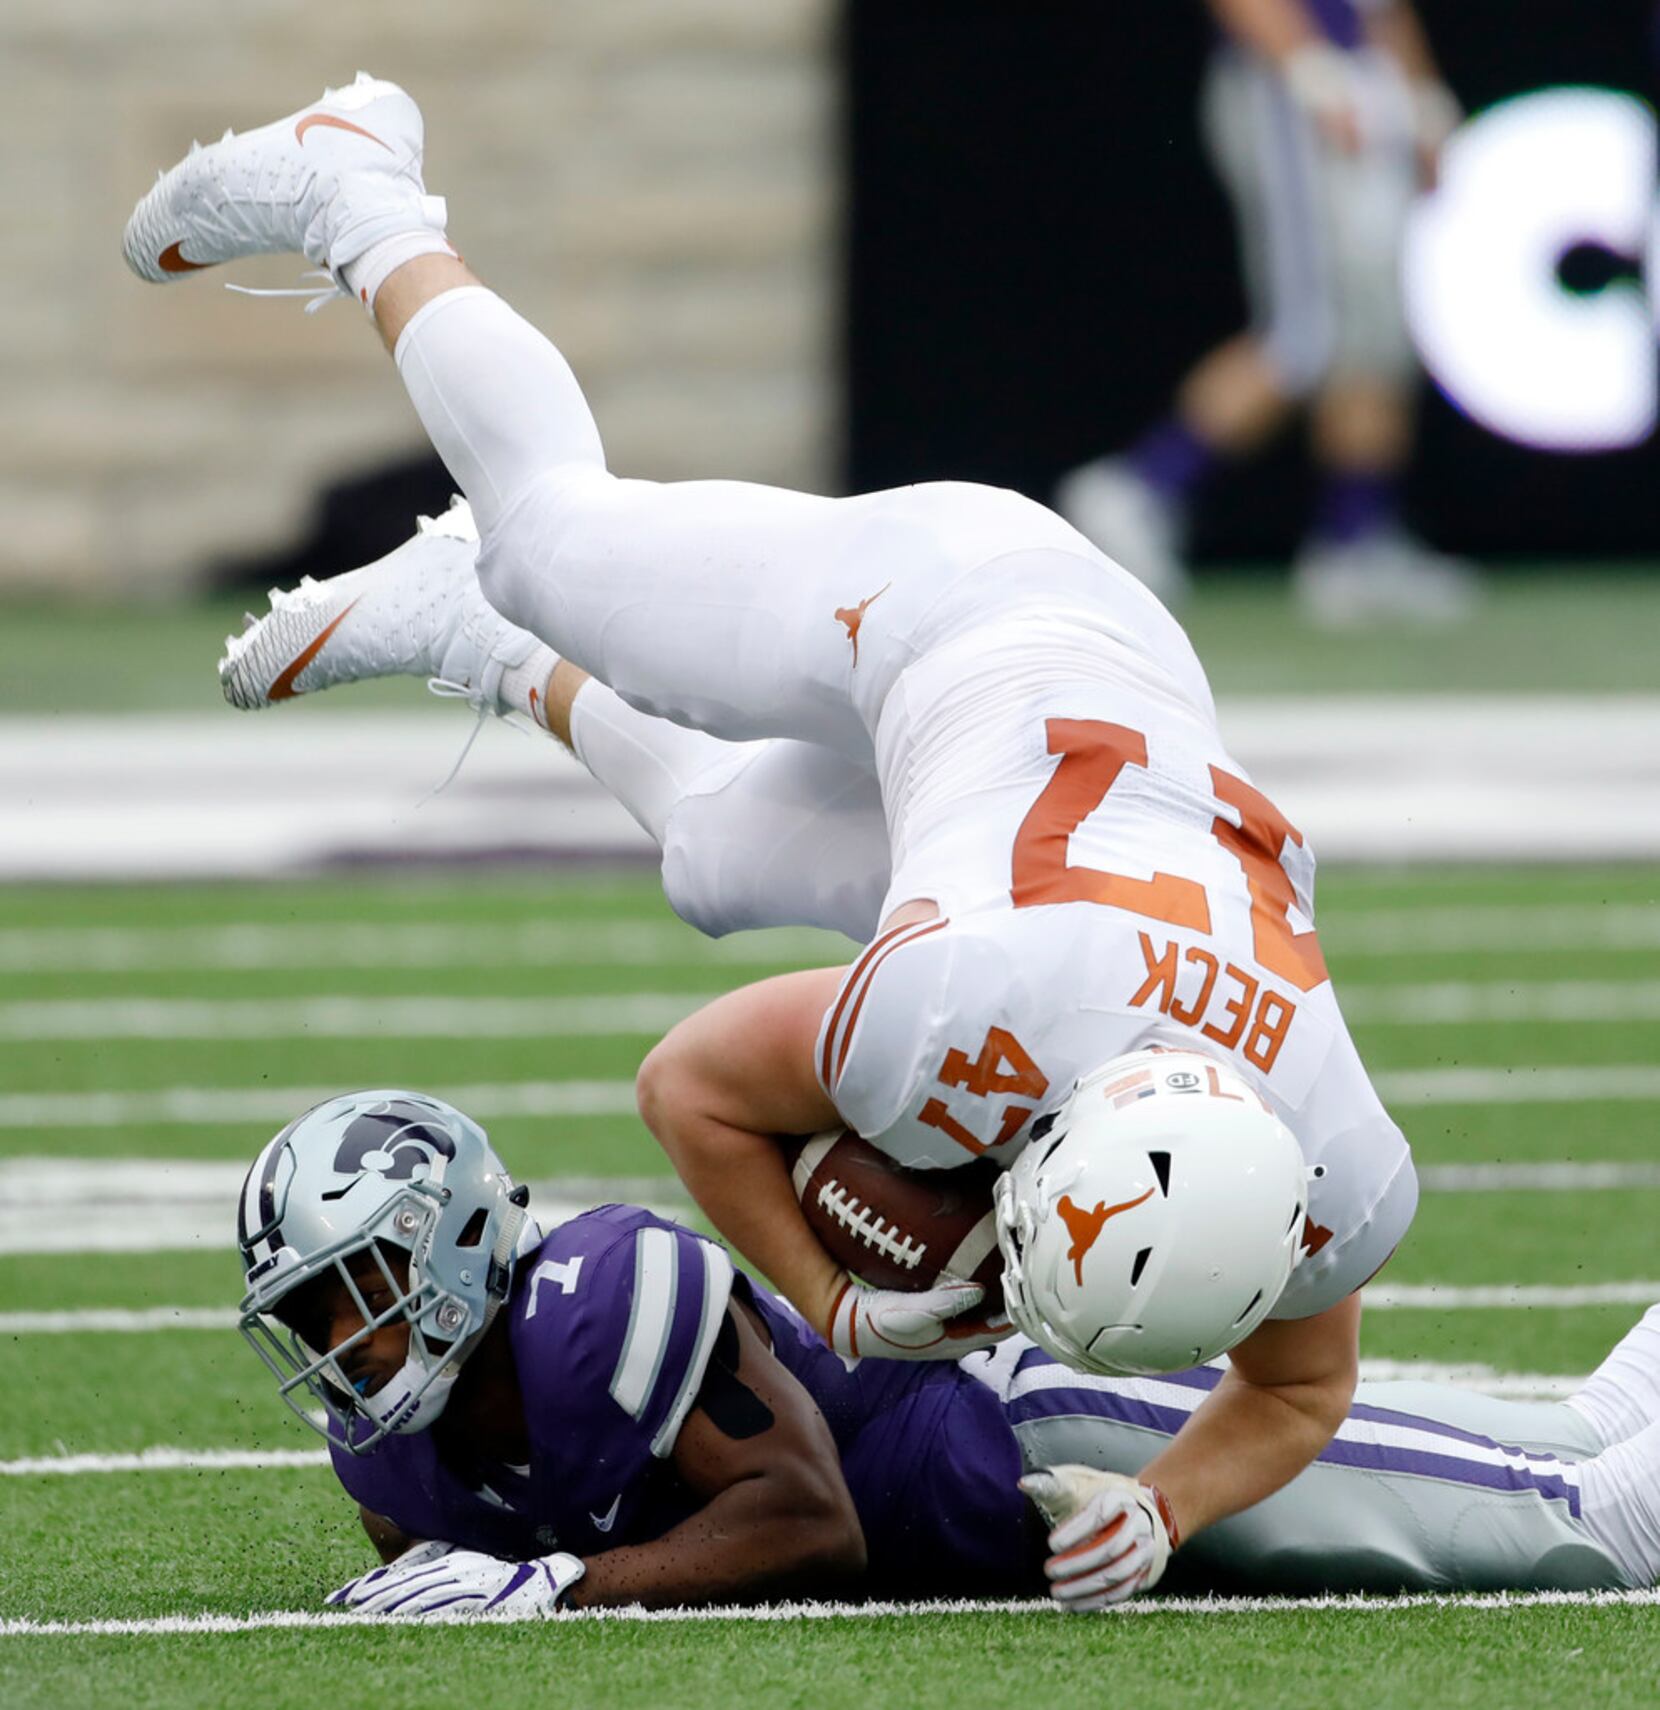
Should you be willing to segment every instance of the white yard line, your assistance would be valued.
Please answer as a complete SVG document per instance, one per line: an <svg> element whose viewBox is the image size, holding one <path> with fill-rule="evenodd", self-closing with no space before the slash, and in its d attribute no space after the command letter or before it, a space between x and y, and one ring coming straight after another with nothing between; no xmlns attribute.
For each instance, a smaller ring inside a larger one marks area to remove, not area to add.
<svg viewBox="0 0 1660 1710"><path fill-rule="evenodd" d="M0 1476L76 1476L88 1474L209 1470L268 1470L328 1466L331 1460L327 1449L282 1450L244 1450L222 1449L187 1450L154 1447L132 1454L71 1454L0 1461Z"/></svg>
<svg viewBox="0 0 1660 1710"><path fill-rule="evenodd" d="M1634 950L1660 947L1660 904L1490 904L1418 906L1407 902L1397 907L1352 907L1320 911L1318 918L1322 938L1332 953L1383 956L1482 951L1526 953L1549 950Z"/></svg>
<svg viewBox="0 0 1660 1710"><path fill-rule="evenodd" d="M1401 1105L1432 1106L1473 1104L1541 1104L1589 1101L1640 1102L1660 1100L1660 1064L1615 1064L1602 1066L1541 1066L1513 1068L1457 1067L1416 1070L1387 1070L1373 1073L1372 1080L1385 1101Z"/></svg>
<svg viewBox="0 0 1660 1710"><path fill-rule="evenodd" d="M0 1160L0 1254L219 1250L225 1248L246 1167L238 1161L18 1158ZM685 1207L685 1191L673 1177L568 1177L530 1183L533 1213L550 1227L597 1204L614 1201L639 1204L671 1216Z"/></svg>
<svg viewBox="0 0 1660 1710"><path fill-rule="evenodd" d="M249 922L212 926L15 928L0 930L0 972L137 972L197 970L376 969L561 965L571 963L675 966L688 962L764 966L793 961L833 963L851 958L852 946L838 935L806 928L746 932L713 941L676 922L614 921L567 922L531 920L460 925L454 922L368 924L361 922L272 924Z"/></svg>
<svg viewBox="0 0 1660 1710"><path fill-rule="evenodd" d="M1418 1165L1419 1184L1428 1192L1485 1193L1524 1191L1563 1192L1660 1188L1660 1163L1596 1162L1561 1162Z"/></svg>
<svg viewBox="0 0 1660 1710"><path fill-rule="evenodd" d="M1561 1023L1636 1022L1660 1019L1660 980L1659 981L1445 982L1398 985L1343 984L1340 994L1344 1013L1350 1021L1377 1025L1414 1025L1541 1021Z"/></svg>
<svg viewBox="0 0 1660 1710"><path fill-rule="evenodd" d="M195 1126L237 1122L280 1124L315 1103L338 1094L342 1089L337 1086L214 1088L175 1086L140 1092L30 1093L0 1095L0 1129L126 1126L132 1124ZM632 1079L489 1083L441 1089L446 1097L482 1120L510 1117L568 1118L633 1114L636 1106Z"/></svg>
<svg viewBox="0 0 1660 1710"><path fill-rule="evenodd" d="M102 1128L140 1124L157 1126L279 1122L340 1090L338 1086L218 1088L175 1086L151 1090L71 1093L13 1093L0 1095L0 1129ZM1457 1068L1381 1071L1372 1078L1385 1099L1404 1105L1660 1101L1660 1064L1620 1064L1597 1067ZM636 1108L631 1080L591 1080L501 1082L434 1088L481 1120L509 1117L569 1118L631 1114Z"/></svg>
<svg viewBox="0 0 1660 1710"><path fill-rule="evenodd" d="M225 1243L245 1167L241 1161L27 1156L0 1159L0 1254L213 1250ZM1535 1164L1423 1166L1420 1176L1426 1191L1459 1193L1615 1191L1660 1187L1660 1164L1543 1162ZM639 1203L674 1216L688 1204L684 1187L671 1175L642 1176L561 1176L531 1183L533 1211L549 1223L601 1202ZM1581 1299L1580 1292L1537 1304L1631 1304L1660 1298L1660 1283L1613 1284L1625 1292ZM52 1319L54 1314L0 1314L0 1330ZM1434 1305L1460 1305L1458 1296L1442 1293Z"/></svg>
<svg viewBox="0 0 1660 1710"><path fill-rule="evenodd" d="M1634 1281L1589 1285L1514 1285L1372 1284L1364 1295L1367 1311L1431 1310L1442 1312L1614 1306L1648 1306L1660 1301L1660 1281ZM160 1306L147 1308L96 1307L50 1310L0 1312L0 1338L44 1334L140 1334L177 1331L224 1332L236 1328L238 1313L227 1307ZM1419 1363L1412 1368L1418 1372L1456 1371L1463 1378L1474 1373L1476 1380L1540 1386L1539 1393L1579 1380L1554 1376L1500 1373L1490 1367L1430 1367Z"/></svg>
<svg viewBox="0 0 1660 1710"><path fill-rule="evenodd" d="M1147 1597L1124 1604L1099 1619L1113 1620L1184 1616L1235 1616L1316 1611L1377 1616L1427 1609L1453 1609L1503 1613L1538 1607L1603 1608L1660 1606L1660 1589L1630 1591L1558 1591L1295 1597ZM648 1610L637 1607L563 1611L550 1618L560 1623L771 1623L810 1620L883 1620L938 1616L1052 1615L1061 1619L1059 1608L1048 1599L962 1600L864 1603L796 1602L749 1606ZM0 1637L172 1636L291 1629L307 1630L411 1625L406 1617L318 1611L273 1611L239 1616L193 1614L122 1620L38 1621L25 1618L0 1619ZM488 1617L491 1624L549 1620L541 1615Z"/></svg>
<svg viewBox="0 0 1660 1710"><path fill-rule="evenodd" d="M572 922L532 920L506 923L298 923L290 926L253 922L167 927L0 928L0 972L28 973L283 969L393 969L413 967L553 965L575 961L636 965L699 963L765 965L795 960L833 962L848 958L849 942L831 933L800 929L739 933L715 942L673 922L619 921ZM1353 908L1322 913L1323 933L1333 954L1392 956L1443 952L1648 949L1660 947L1660 905L1538 905Z"/></svg>
<svg viewBox="0 0 1660 1710"><path fill-rule="evenodd" d="M0 1002L0 1041L103 1041L111 1039L434 1038L539 1038L652 1035L664 1032L718 993L645 992L589 997L346 997L316 995L287 998L174 999L155 997ZM1350 988L1343 1009L1351 1021L1377 1025L1446 1025L1487 1022L1548 1021L1560 1023L1636 1022L1660 1019L1660 981L1441 983Z"/></svg>
<svg viewBox="0 0 1660 1710"><path fill-rule="evenodd" d="M421 997L186 1000L151 998L0 1003L0 1042L133 1039L184 1040L304 1038L550 1038L659 1035L719 993L704 993L645 992L618 996L543 998L455 998Z"/></svg>
<svg viewBox="0 0 1660 1710"><path fill-rule="evenodd" d="M1464 1285L1375 1283L1366 1288L1363 1298L1368 1310L1430 1309L1435 1310L1463 1310L1648 1306L1660 1301L1660 1281L1636 1280L1595 1284L1571 1285Z"/></svg>

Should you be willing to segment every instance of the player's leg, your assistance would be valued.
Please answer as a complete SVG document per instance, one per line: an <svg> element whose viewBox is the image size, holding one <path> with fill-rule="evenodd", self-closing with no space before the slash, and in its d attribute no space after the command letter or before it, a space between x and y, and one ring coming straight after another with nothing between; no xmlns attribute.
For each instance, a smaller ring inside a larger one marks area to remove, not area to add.
<svg viewBox="0 0 1660 1710"><path fill-rule="evenodd" d="M733 745L641 712L567 662L559 662L545 694L547 723L656 841L661 850L664 893L680 918L712 937L760 927L811 926L835 930L862 944L875 935L889 879L889 844L879 789L874 775L829 749L780 738Z"/></svg>
<svg viewBox="0 0 1660 1710"><path fill-rule="evenodd" d="M1451 620L1468 612L1474 590L1473 567L1434 552L1402 529L1399 498L1414 439L1417 369L1405 318L1400 260L1418 180L1410 93L1397 68L1373 56L1359 56L1354 67L1365 141L1358 154L1323 148L1316 161L1333 326L1331 363L1311 410L1311 449L1320 484L1308 537L1294 570L1294 588L1312 617L1331 625L1359 624L1379 615L1433 622Z"/></svg>
<svg viewBox="0 0 1660 1710"><path fill-rule="evenodd" d="M1645 1583L1603 1519L1611 1504L1592 1500L1586 1483L1604 1463L1595 1434L1581 1414L1563 1405L1534 1406L1473 1397L1439 1385L1362 1385L1345 1426L1316 1462L1281 1492L1190 1540L1177 1557L1166 1585L1311 1593L1362 1590L1596 1587ZM1154 1379L1098 1379L1069 1371L1034 1350L1022 1356L1006 1387L1008 1410L1028 1466L1076 1462L1134 1475L1179 1428L1220 1375L1207 1370Z"/></svg>
<svg viewBox="0 0 1660 1710"><path fill-rule="evenodd" d="M380 317L419 415L474 505L485 543L478 571L487 596L507 617L644 709L734 740L777 735L822 742L868 763L872 730L887 688L916 651L918 627L962 578L1002 555L1046 549L1101 575L1070 529L1018 496L974 487L920 488L841 501L723 481L666 486L611 478L586 401L558 350L468 272L434 230L434 207L420 180L420 112L400 89L369 80L272 125L197 150L163 176L128 223L127 258L144 277L159 281L242 255L297 250L322 263Z"/></svg>
<svg viewBox="0 0 1660 1710"><path fill-rule="evenodd" d="M1308 127L1271 72L1238 51L1222 50L1212 57L1204 89L1203 130L1215 166L1233 205L1250 313L1250 329L1206 353L1182 379L1171 409L1119 456L1097 459L1068 473L1056 487L1056 504L1084 533L1167 599L1185 585L1179 562L1188 511L1205 481L1220 462L1250 455L1282 427L1323 366L1330 333L1312 211Z"/></svg>

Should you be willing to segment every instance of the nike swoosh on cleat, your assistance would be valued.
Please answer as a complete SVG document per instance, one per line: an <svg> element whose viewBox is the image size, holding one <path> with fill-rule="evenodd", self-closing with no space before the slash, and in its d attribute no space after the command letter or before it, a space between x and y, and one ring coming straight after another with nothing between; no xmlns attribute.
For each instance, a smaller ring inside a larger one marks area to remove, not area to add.
<svg viewBox="0 0 1660 1710"><path fill-rule="evenodd" d="M312 113L298 120L295 128L296 140L303 145L307 131L314 127L336 128L366 138L389 152L394 152L389 144L365 129L341 117L323 113Z"/></svg>
<svg viewBox="0 0 1660 1710"><path fill-rule="evenodd" d="M293 687L297 678L316 657L333 633L359 601L355 600L335 617L289 664L273 682L267 694L268 702L297 697L298 691Z"/></svg>
<svg viewBox="0 0 1660 1710"><path fill-rule="evenodd" d="M170 244L158 257L158 265L165 272L178 274L208 268L212 263L196 263L181 256L181 240Z"/></svg>

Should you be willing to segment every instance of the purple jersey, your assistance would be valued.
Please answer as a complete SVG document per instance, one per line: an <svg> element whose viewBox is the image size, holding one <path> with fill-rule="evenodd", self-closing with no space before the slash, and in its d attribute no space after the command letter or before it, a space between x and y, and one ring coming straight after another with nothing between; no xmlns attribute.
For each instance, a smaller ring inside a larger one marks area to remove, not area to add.
<svg viewBox="0 0 1660 1710"><path fill-rule="evenodd" d="M1333 45L1345 50L1351 50L1362 45L1364 39L1363 12L1368 9L1362 0L1303 0L1314 23Z"/></svg>
<svg viewBox="0 0 1660 1710"><path fill-rule="evenodd" d="M560 1225L519 1262L506 1312L532 1450L523 1468L470 1460L430 1432L391 1436L365 1457L333 1449L336 1472L350 1495L412 1537L441 1539L502 1556L523 1558L559 1549L582 1556L659 1537L704 1504L675 1475L669 1456L697 1397L734 1289L760 1311L777 1356L813 1397L829 1425L866 1535L873 1590L940 1595L971 1588L984 1595L1030 1588L1034 1581L1034 1532L1015 1482L1022 1471L1015 1437L998 1396L954 1365L864 1361L849 1369L783 1302L736 1273L723 1247L637 1208L609 1205Z"/></svg>

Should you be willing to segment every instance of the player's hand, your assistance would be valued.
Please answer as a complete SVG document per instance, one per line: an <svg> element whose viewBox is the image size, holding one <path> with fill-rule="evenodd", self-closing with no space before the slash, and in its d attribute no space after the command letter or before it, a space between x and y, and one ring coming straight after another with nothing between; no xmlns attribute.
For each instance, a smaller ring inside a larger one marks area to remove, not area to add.
<svg viewBox="0 0 1660 1710"><path fill-rule="evenodd" d="M999 1342L1013 1331L1008 1314L972 1315L986 1295L982 1286L966 1281L948 1281L918 1293L870 1289L849 1279L845 1282L831 1309L828 1340L835 1351L846 1357L880 1357L911 1360L955 1360Z"/></svg>
<svg viewBox="0 0 1660 1710"><path fill-rule="evenodd" d="M1280 68L1293 101L1308 115L1326 142L1350 155L1361 150L1363 140L1353 68L1348 55L1327 43L1311 43L1294 50Z"/></svg>
<svg viewBox="0 0 1660 1710"><path fill-rule="evenodd" d="M390 1563L350 1581L328 1596L328 1604L362 1613L389 1614L420 1619L454 1619L481 1615L524 1616L553 1614L564 1594L585 1574L583 1562L563 1552L525 1562L506 1560L434 1541L417 1544Z"/></svg>
<svg viewBox="0 0 1660 1710"><path fill-rule="evenodd" d="M1156 1586L1177 1540L1169 1506L1160 1492L1133 1479L1077 1465L1063 1464L1026 1475L1018 1483L1052 1527L1047 1541L1051 1554L1045 1565L1053 1599L1068 1612L1098 1611Z"/></svg>

